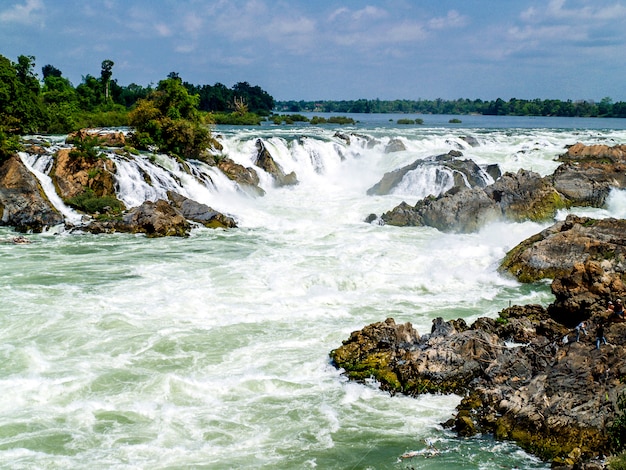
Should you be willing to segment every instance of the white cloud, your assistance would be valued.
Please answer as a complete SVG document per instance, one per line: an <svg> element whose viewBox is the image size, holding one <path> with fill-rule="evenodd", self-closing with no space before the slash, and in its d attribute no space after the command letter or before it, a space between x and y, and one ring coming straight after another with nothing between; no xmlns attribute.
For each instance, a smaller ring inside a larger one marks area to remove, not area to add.
<svg viewBox="0 0 626 470"><path fill-rule="evenodd" d="M163 23L155 23L154 27L160 37L168 37L172 35L172 32L170 27Z"/></svg>
<svg viewBox="0 0 626 470"><path fill-rule="evenodd" d="M42 0L26 0L25 4L16 4L4 11L0 12L0 22L11 22L23 24L31 24L40 21L39 13L43 11L44 5Z"/></svg>
<svg viewBox="0 0 626 470"><path fill-rule="evenodd" d="M432 30L447 29L461 27L467 24L467 17L461 15L458 11L454 10L450 10L445 17L440 17L431 19L428 23L428 25Z"/></svg>

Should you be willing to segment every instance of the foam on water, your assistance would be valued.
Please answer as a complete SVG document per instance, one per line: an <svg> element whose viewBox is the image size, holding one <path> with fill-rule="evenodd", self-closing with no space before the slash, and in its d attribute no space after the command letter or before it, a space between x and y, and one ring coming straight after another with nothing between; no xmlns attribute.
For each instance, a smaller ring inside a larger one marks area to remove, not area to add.
<svg viewBox="0 0 626 470"><path fill-rule="evenodd" d="M332 130L279 128L261 131L223 131L224 153L244 166L254 166L259 136L285 172L296 171L300 184L277 189L258 167L265 196L253 199L204 163L190 161L188 170L166 156L144 156L131 160L116 158L121 195L129 207L160 196L170 189L237 216L241 228L229 231L196 229L189 238L148 239L127 235L31 235L32 245L0 244L2 298L0 315L0 459L16 468L421 468L548 468L513 445L478 437L461 441L439 425L452 415L459 396L390 397L374 384L348 383L329 362L328 353L363 325L393 317L398 322L410 321L421 333L428 332L435 317L473 319L483 314L493 316L510 303L549 303L552 297L547 284L524 286L497 274L497 265L509 248L548 225L495 223L474 234L444 234L430 228L403 228L364 224L365 215L387 211L403 200L401 195L367 197L364 193L386 172L457 146L479 163L500 163L511 172L529 164L545 173L555 166L554 154L583 137L560 131L489 132L466 129L383 130L363 129L347 143ZM604 215L622 214L626 203L622 192L612 193ZM386 143L400 136L408 149L385 155ZM460 136L476 136L481 146L471 148ZM399 459L411 451L416 457Z"/></svg>

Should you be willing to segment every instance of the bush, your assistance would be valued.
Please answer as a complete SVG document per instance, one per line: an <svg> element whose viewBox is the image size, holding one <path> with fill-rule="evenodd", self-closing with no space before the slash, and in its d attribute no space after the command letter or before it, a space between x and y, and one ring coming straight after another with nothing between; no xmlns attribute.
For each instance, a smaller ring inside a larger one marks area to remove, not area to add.
<svg viewBox="0 0 626 470"><path fill-rule="evenodd" d="M615 419L609 428L609 433L612 449L617 452L621 452L626 450L626 393L622 392L618 397L617 404L618 411L616 415Z"/></svg>
<svg viewBox="0 0 626 470"><path fill-rule="evenodd" d="M98 159L105 159L107 158L105 154L99 151L99 141L97 136L91 136L87 135L82 139L78 138L73 141L74 147L69 153L70 157L75 158L83 158L87 160L94 161Z"/></svg>
<svg viewBox="0 0 626 470"><path fill-rule="evenodd" d="M260 125L262 119L259 115L252 113L248 112L244 113L235 113L211 113L208 118L211 122L215 124L228 125Z"/></svg>
<svg viewBox="0 0 626 470"><path fill-rule="evenodd" d="M179 78L169 78L158 83L158 88L145 99L138 100L136 107L129 115L129 123L134 126L136 132L131 135L131 141L136 148L145 149L154 145L161 151L183 158L199 158L211 145L211 135L209 130L197 108L199 99L197 95L189 95Z"/></svg>
<svg viewBox="0 0 626 470"><path fill-rule="evenodd" d="M99 213L120 213L124 208L123 204L114 196L107 196L99 197L95 195L94 191L90 189L86 189L84 192L65 201L68 205L74 208L90 214Z"/></svg>
<svg viewBox="0 0 626 470"><path fill-rule="evenodd" d="M621 454L609 458L607 463L608 465L609 470L626 470L626 453L621 453Z"/></svg>

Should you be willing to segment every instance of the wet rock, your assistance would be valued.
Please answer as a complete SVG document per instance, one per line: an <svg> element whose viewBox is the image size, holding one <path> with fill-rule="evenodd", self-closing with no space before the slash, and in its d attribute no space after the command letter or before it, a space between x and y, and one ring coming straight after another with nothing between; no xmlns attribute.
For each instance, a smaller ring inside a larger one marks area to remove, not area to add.
<svg viewBox="0 0 626 470"><path fill-rule="evenodd" d="M413 171L424 171L428 168L434 169L436 173L435 179L443 187L448 179L453 188L467 187L471 188L487 186L493 176L471 160L467 159L461 160L462 153L458 151L450 151L449 153L417 160L409 165L385 174L381 180L367 191L367 195L383 195L392 193L408 174ZM494 168L490 168L491 172L500 176L499 169L496 164Z"/></svg>
<svg viewBox="0 0 626 470"><path fill-rule="evenodd" d="M61 198L65 200L81 194L87 189L91 189L96 197L109 196L115 196L115 176L117 169L113 161L107 158L90 159L75 155L71 149L60 149L56 154L50 175Z"/></svg>
<svg viewBox="0 0 626 470"><path fill-rule="evenodd" d="M0 224L14 227L19 232L41 232L50 227L63 223L63 217L53 206L47 198L37 179L24 165L18 156L14 155L3 162L0 167L0 209L1 217Z"/></svg>
<svg viewBox="0 0 626 470"><path fill-rule="evenodd" d="M626 272L626 220L609 218L596 220L591 218L571 215L563 221L559 221L537 234L525 240L509 251L501 264L500 269L511 274L523 282L532 282L546 278L552 278L569 274L576 263L584 263L588 260L601 262L606 271L622 273Z"/></svg>
<svg viewBox="0 0 626 470"><path fill-rule="evenodd" d="M457 393L465 396L450 424L461 435L467 436L479 433L490 433L499 439L512 440L546 460L579 462L591 460L609 451L610 443L606 430L615 415L617 397L624 388L619 379L626 365L624 360L626 324L612 323L607 326L609 346L594 350L593 338L585 336L580 342L563 343L562 338L572 330L554 320L540 306L516 307L503 310L500 320L482 319L463 331L458 331L451 322L435 319L432 334L421 336L412 329L410 335L398 341L400 327L406 331L406 326L396 325L392 319L366 326L363 330L352 333L342 346L330 353L333 363L351 379L359 381L374 377L386 391L411 395L426 393ZM594 316L589 321L591 332L605 318ZM509 344L513 338L524 339L525 343Z"/></svg>
<svg viewBox="0 0 626 470"><path fill-rule="evenodd" d="M473 136L461 136L460 139L464 141L472 147L476 147L480 146L480 144L477 139Z"/></svg>
<svg viewBox="0 0 626 470"><path fill-rule="evenodd" d="M406 150L406 146L402 140L400 139L394 138L396 139L391 139L386 146L384 151L386 154L391 153L397 152L404 151Z"/></svg>
<svg viewBox="0 0 626 470"><path fill-rule="evenodd" d="M123 215L121 222L116 225L116 230L132 233L144 233L150 237L173 236L187 236L191 227L181 212L166 201L161 199L155 202L147 201L137 207L130 210Z"/></svg>
<svg viewBox="0 0 626 470"><path fill-rule="evenodd" d="M469 232L477 230L488 222L500 219L520 221L525 220L544 221L554 217L557 210L569 206L568 201L545 180L536 173L520 169L516 174L507 173L494 183L484 188L464 189L455 188L436 198L427 198L420 201L412 208L404 203L380 217L390 225L422 225L431 226L443 231Z"/></svg>
<svg viewBox="0 0 626 470"><path fill-rule="evenodd" d="M271 175L272 175L277 186L293 185L298 184L298 180L294 171L286 175L279 164L275 162L275 161L261 139L257 139L256 143L257 151L257 156L255 164Z"/></svg>
<svg viewBox="0 0 626 470"><path fill-rule="evenodd" d="M70 134L66 137L66 143L75 143L78 141L83 141L86 139L94 139L97 144L101 146L112 147L124 147L126 144L126 138L123 132L109 131L110 130L91 129L86 128Z"/></svg>
<svg viewBox="0 0 626 470"><path fill-rule="evenodd" d="M225 158L219 160L217 163L217 167L230 179L238 183L241 188L255 196L262 196L266 193L259 185L259 178L256 172L253 168L247 168L242 165L236 163L230 159Z"/></svg>
<svg viewBox="0 0 626 470"><path fill-rule="evenodd" d="M172 191L168 191L167 195L172 205L179 210L186 219L200 223L209 228L235 228L237 225L234 219L219 212L204 204L192 200Z"/></svg>
<svg viewBox="0 0 626 470"><path fill-rule="evenodd" d="M501 211L497 204L487 196L483 189L454 189L437 198L431 197L418 201L414 207L404 202L389 212L382 214L381 218L386 224L398 226L431 226L443 231L473 232L489 221L501 218Z"/></svg>

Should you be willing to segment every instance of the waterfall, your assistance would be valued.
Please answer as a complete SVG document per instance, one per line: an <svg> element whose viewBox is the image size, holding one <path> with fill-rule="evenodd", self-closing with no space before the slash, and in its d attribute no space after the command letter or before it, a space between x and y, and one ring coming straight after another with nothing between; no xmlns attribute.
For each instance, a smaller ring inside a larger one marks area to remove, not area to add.
<svg viewBox="0 0 626 470"><path fill-rule="evenodd" d="M39 156L22 152L17 153L21 160L28 170L37 178L41 185L47 198L50 202L65 218L67 222L76 225L80 224L83 216L72 209L65 204L57 193L51 178L48 176L53 164L53 156L48 154Z"/></svg>

